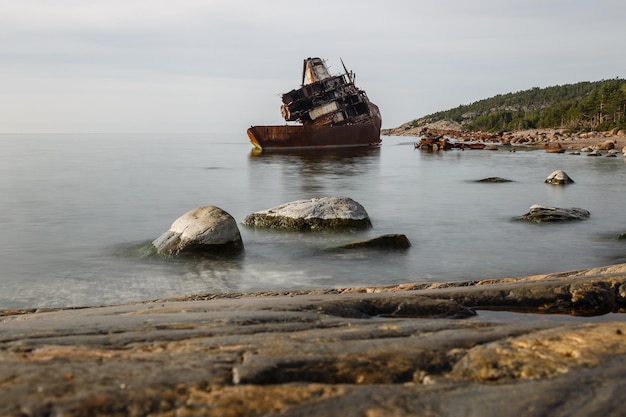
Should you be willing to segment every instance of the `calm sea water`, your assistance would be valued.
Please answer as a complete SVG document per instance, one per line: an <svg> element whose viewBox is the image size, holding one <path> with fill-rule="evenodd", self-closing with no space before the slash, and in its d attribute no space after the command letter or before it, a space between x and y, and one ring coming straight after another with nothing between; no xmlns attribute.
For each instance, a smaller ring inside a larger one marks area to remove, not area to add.
<svg viewBox="0 0 626 417"><path fill-rule="evenodd" d="M542 151L453 151L434 153L415 151L412 138L384 137L383 147L375 149L311 152L279 152L254 155L245 133L233 134L1 134L0 173L0 308L101 305L195 293L396 284L401 282L462 280L523 275L578 269L626 261L626 242L616 240L616 235L626 231L623 209L626 202L626 164L621 154L616 158L548 154ZM239 222L249 213L291 201L319 196L349 196L364 205L375 227L361 233L300 233L250 229L240 224L246 252L236 259L219 261L164 260L146 255L146 245L169 228L172 222L186 211L202 205L215 205L227 211ZM538 225L511 220L536 203L561 207L583 207L593 213L588 221L564 224ZM405 233L413 246L402 252L328 251L332 246L388 233ZM555 169L564 169L577 183L562 188L543 183L544 179ZM472 181L496 175L515 181L501 184L485 184Z"/></svg>

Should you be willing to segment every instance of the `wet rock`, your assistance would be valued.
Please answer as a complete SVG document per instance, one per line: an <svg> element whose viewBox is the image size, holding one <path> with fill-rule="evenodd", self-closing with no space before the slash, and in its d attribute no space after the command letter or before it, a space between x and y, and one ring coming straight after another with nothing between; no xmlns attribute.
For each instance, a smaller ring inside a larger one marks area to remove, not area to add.
<svg viewBox="0 0 626 417"><path fill-rule="evenodd" d="M322 197L295 201L265 210L259 211L249 215L244 219L243 224L248 226L274 228L302 230L321 229L364 229L372 226L369 216L363 206L350 198L342 197Z"/></svg>
<svg viewBox="0 0 626 417"><path fill-rule="evenodd" d="M561 185L564 184L571 184L575 182L563 171L561 170L557 170L553 172L545 179L545 183Z"/></svg>
<svg viewBox="0 0 626 417"><path fill-rule="evenodd" d="M244 246L237 224L232 216L220 208L213 206L205 206L196 208L186 213L173 222L169 230L156 239L152 243L156 249L157 253L170 256L202 253L206 254L217 253L221 254L242 252Z"/></svg>
<svg viewBox="0 0 626 417"><path fill-rule="evenodd" d="M521 219L537 223L546 222L559 222L577 220L584 220L590 217L590 212L581 208L565 208L547 207L537 204L530 207L529 212L518 218Z"/></svg>
<svg viewBox="0 0 626 417"><path fill-rule="evenodd" d="M476 181L476 182L483 183L501 183L512 182L512 180L504 179L506 178L496 177L486 177L488 178L481 179Z"/></svg>
<svg viewBox="0 0 626 417"><path fill-rule="evenodd" d="M599 150L595 149L590 152L589 152L587 156L593 156L597 157L598 156L602 156L602 154Z"/></svg>
<svg viewBox="0 0 626 417"><path fill-rule="evenodd" d="M279 415L284 416L387 416L424 415L426 410L437 416L499 417L504 415L561 416L621 415L626 378L626 317L616 312L626 296L626 264L525 278L449 283L445 288L424 283L349 289L320 289L264 294L206 294L133 304L79 309L12 312L0 311L0 416L175 416ZM575 317L561 315L574 311L591 311L605 316ZM509 311L533 311L545 314L518 314Z"/></svg>
<svg viewBox="0 0 626 417"><path fill-rule="evenodd" d="M372 249L408 249L411 245L409 239L403 234L387 234L367 240L350 243L342 246L341 249L357 249L361 248Z"/></svg>

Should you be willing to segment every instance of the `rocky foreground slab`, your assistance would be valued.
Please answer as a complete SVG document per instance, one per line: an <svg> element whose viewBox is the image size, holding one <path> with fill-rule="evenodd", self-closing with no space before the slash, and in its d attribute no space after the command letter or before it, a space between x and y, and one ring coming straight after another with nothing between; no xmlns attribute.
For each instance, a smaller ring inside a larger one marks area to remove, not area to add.
<svg viewBox="0 0 626 417"><path fill-rule="evenodd" d="M398 286L247 294L209 294L118 306L42 311L0 311L0 415L5 416L379 416L611 416L624 415L623 393L626 386L626 270L625 265L522 278L434 284L417 283Z"/></svg>

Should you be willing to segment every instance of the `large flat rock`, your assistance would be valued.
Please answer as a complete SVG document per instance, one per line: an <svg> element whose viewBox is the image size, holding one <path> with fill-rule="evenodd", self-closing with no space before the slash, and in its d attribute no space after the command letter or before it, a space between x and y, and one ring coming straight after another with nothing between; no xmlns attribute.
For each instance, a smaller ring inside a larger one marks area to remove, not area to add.
<svg viewBox="0 0 626 417"><path fill-rule="evenodd" d="M608 267L541 276L468 282L430 284L418 283L393 286L245 294L207 294L135 304L78 309L0 312L0 414L4 416L81 416L104 415L131 416L275 416L386 416L390 415L483 416L562 416L621 415L626 369L626 264Z"/></svg>

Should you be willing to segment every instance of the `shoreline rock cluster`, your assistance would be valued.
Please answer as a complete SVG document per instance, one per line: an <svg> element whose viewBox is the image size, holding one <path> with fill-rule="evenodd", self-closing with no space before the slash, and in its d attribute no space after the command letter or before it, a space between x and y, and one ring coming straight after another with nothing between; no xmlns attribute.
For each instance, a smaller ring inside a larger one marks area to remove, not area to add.
<svg viewBox="0 0 626 417"><path fill-rule="evenodd" d="M558 416L621 415L626 379L626 264L539 276L450 283L416 283L391 286L240 294L207 294L114 306L46 311L0 311L0 416L146 416L249 416L424 415L426 409L431 415L499 417L503 415Z"/></svg>
<svg viewBox="0 0 626 417"><path fill-rule="evenodd" d="M504 145L518 145L541 146L559 143L569 149L579 149L585 147L592 147L593 149L606 150L608 145L601 145L612 141L615 149L622 149L626 144L626 130L615 130L603 132L591 132L569 133L561 129L537 129L495 133L483 132L473 132L463 131L458 124L439 124L413 127L407 124L394 129L383 129L382 134L390 136L416 136L436 138L449 138L464 142L473 142L490 143Z"/></svg>

